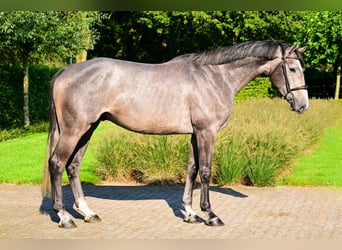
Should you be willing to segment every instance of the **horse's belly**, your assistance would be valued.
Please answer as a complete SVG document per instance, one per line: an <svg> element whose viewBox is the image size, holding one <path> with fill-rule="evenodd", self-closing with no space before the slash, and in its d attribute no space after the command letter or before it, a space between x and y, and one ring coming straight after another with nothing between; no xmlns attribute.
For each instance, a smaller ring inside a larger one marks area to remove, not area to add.
<svg viewBox="0 0 342 250"><path fill-rule="evenodd" d="M109 120L129 130L136 132L147 134L188 134L193 133L193 128L191 122L190 116L187 115L186 112L171 112L170 110L163 112L156 111L150 110L146 110L132 109L132 108L125 111L121 110L116 112L111 112Z"/></svg>

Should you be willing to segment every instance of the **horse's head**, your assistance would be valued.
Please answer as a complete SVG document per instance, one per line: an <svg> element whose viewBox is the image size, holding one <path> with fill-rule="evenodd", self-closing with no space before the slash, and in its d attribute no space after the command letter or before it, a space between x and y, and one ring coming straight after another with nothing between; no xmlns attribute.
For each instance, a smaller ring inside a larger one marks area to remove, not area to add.
<svg viewBox="0 0 342 250"><path fill-rule="evenodd" d="M281 59L280 63L276 65L272 72L270 74L270 79L284 97L291 105L291 110L299 113L303 113L309 106L309 101L307 87L305 83L304 74L304 64L302 54L305 50L305 47L301 48L297 48L296 46L288 47L282 44L281 45Z"/></svg>

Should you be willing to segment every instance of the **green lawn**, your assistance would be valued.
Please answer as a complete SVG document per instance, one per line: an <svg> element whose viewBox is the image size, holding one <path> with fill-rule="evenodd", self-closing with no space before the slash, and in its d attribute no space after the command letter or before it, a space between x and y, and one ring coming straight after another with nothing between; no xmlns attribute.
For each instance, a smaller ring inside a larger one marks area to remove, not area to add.
<svg viewBox="0 0 342 250"><path fill-rule="evenodd" d="M342 126L341 122L337 126L325 129L325 134L316 150L311 154L300 157L297 161L294 169L289 176L284 179L279 181L278 184L314 186L327 186L342 187L342 152L341 154L342 146Z"/></svg>
<svg viewBox="0 0 342 250"><path fill-rule="evenodd" d="M25 137L2 142L0 142L0 160L1 164L0 171L0 182L13 183L40 183L42 177L47 138L47 133L37 133ZM81 170L81 181L85 182L94 183L98 182L101 179L95 175L92 169L95 160L93 156L92 150L88 150L85 156ZM67 178L64 173L63 181L67 183Z"/></svg>

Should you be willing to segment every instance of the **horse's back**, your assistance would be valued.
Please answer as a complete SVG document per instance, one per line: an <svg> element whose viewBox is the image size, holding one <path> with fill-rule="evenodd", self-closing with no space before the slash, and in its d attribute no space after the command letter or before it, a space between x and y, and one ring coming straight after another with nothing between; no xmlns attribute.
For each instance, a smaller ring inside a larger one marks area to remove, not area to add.
<svg viewBox="0 0 342 250"><path fill-rule="evenodd" d="M177 65L157 64L145 64L105 58L97 58L80 63L67 66L57 77L54 82L53 91L53 96L61 114L66 114L72 116L76 119L83 119L90 123L94 122L102 116L128 129L139 132L155 134L176 133L191 133L192 131L188 98L188 94L193 90L185 78L181 76Z"/></svg>

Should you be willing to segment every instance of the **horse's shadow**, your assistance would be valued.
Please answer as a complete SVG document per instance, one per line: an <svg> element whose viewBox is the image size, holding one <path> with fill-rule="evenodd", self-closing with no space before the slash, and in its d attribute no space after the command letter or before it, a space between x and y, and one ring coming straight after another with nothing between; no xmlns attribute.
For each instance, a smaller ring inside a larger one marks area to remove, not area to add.
<svg viewBox="0 0 342 250"><path fill-rule="evenodd" d="M184 186L180 185L164 186L144 186L140 185L134 186L100 186L87 184L83 184L83 189L85 196L94 197L99 199L118 200L122 201L129 200L165 200L173 212L176 217L183 218L183 215L181 211L182 207L182 203L181 201L184 189ZM79 219L83 219L83 217L75 211L72 208L74 201L70 186L68 185L63 186L63 193L65 209L75 218ZM59 219L58 217L52 208L52 199L43 197L40 209L41 214L48 214L53 222L58 223ZM210 191L219 193L238 198L246 198L248 196L230 188L211 186ZM199 189L199 185L195 185L195 189Z"/></svg>

